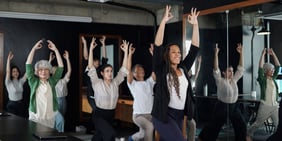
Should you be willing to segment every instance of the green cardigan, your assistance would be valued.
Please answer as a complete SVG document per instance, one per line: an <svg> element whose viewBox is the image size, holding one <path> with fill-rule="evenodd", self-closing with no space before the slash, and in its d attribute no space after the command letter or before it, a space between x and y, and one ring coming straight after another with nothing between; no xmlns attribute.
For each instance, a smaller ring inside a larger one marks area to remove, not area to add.
<svg viewBox="0 0 282 141"><path fill-rule="evenodd" d="M35 97L36 91L39 85L40 81L38 77L34 74L34 72L33 68L31 64L26 64L26 73L28 81L28 83L30 87L30 95L29 110L35 113L36 113L36 99ZM58 109L57 97L56 95L55 86L60 78L61 78L63 71L63 67L58 67L54 75L51 76L48 80L49 83L52 89L53 101L53 111L57 111Z"/></svg>
<svg viewBox="0 0 282 141"><path fill-rule="evenodd" d="M260 85L261 95L261 99L264 100L265 100L266 90L267 82L267 78L265 76L263 68L259 68L257 81L258 81ZM276 80L280 66L275 66L275 70L272 78L276 88L277 99L278 97L278 86L275 80Z"/></svg>

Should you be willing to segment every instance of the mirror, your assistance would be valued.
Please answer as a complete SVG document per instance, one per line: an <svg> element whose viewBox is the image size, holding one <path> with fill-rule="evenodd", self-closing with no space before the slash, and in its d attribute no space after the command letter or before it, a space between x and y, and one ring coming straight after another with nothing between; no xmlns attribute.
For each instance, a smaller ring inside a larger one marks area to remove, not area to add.
<svg viewBox="0 0 282 141"><path fill-rule="evenodd" d="M94 37L96 38L97 47L94 50L94 56L100 59L100 65L101 63L102 53L100 40L102 36L106 36L105 42L106 48L106 52L108 60L108 62L107 63L112 65L113 67L113 71L114 75L112 76L115 76L121 64L121 51L119 47L121 43L122 38L118 35L110 35L84 34L80 34L79 37L79 67L80 65L79 72L79 78L82 78L79 80L80 98L80 120L83 121L89 119L89 115L92 111L92 109L87 99L88 89L84 72L88 64L88 60L85 60L83 54L83 46L82 37L84 37L86 41L87 50L89 51L90 44L93 36Z"/></svg>
<svg viewBox="0 0 282 141"><path fill-rule="evenodd" d="M268 47L270 43L272 48L277 54L282 51L277 46L282 43L278 41L275 42L274 39L278 39L277 35L279 35L277 30L275 36L272 32L270 36L258 36L257 33L263 27L255 22L258 17L261 16L256 14L259 7L255 6L253 7L249 7L237 9L206 15L199 16L200 40L200 44L202 60L198 78L196 84L195 96L196 102L196 115L195 119L197 123L198 128L202 129L211 122L211 115L215 115L215 108L214 108L218 101L217 88L213 74L214 52L215 45L217 42L220 49L219 58L219 66L221 71L224 71L222 66L226 65L227 66L231 65L235 72L238 64L239 56L236 50L237 43L243 43L243 49L244 65L245 71L242 78L236 83L239 89L237 102L235 103L242 115L247 127L253 123L259 107L260 99L260 86L256 79L258 78L258 68L259 62L263 48ZM229 141L229 140L233 140L234 134L234 128L237 124L234 126L229 117L227 117L225 123L220 130L220 135L216 138ZM189 50L191 35L191 27L187 21L188 14L183 16L183 51ZM231 115L233 111L230 111L231 105L227 104L225 108L222 107L221 112L227 115ZM276 31L278 26L274 29L274 25L279 22L270 21L270 27L272 24L271 32ZM268 132L261 131L267 135L271 135L273 132ZM269 126L266 120L265 125L268 130ZM196 67L191 71L196 72ZM255 96L253 96L253 91L256 91ZM253 27L256 27L253 34ZM207 90L207 96L204 94ZM270 59L272 63L274 63L272 59ZM278 59L281 59L278 54ZM206 84L208 86L206 91ZM266 140L267 138L262 139Z"/></svg>

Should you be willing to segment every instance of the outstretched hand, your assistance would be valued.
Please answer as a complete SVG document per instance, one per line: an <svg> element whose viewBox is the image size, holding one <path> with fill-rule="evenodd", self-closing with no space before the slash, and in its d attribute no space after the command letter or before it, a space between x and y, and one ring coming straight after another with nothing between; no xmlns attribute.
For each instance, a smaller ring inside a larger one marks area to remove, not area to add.
<svg viewBox="0 0 282 141"><path fill-rule="evenodd" d="M129 46L129 55L133 55L135 51L135 48L131 45L133 45L132 42Z"/></svg>
<svg viewBox="0 0 282 141"><path fill-rule="evenodd" d="M81 39L83 44L86 44L86 40L84 36L82 36Z"/></svg>
<svg viewBox="0 0 282 141"><path fill-rule="evenodd" d="M69 58L69 52L66 50L65 49L63 56L66 60L67 59Z"/></svg>
<svg viewBox="0 0 282 141"><path fill-rule="evenodd" d="M171 10L171 6L170 5L166 5L166 8L163 18L164 21L167 22L171 19L173 18L173 16L170 10Z"/></svg>
<svg viewBox="0 0 282 141"><path fill-rule="evenodd" d="M241 54L243 51L243 47L241 43L238 43L237 45L237 49L236 47L237 52Z"/></svg>
<svg viewBox="0 0 282 141"><path fill-rule="evenodd" d="M272 55L276 55L275 54L272 48L269 48L267 51L269 55L274 56Z"/></svg>
<svg viewBox="0 0 282 141"><path fill-rule="evenodd" d="M152 42L150 45L149 51L152 56L153 56L154 46L154 44Z"/></svg>
<svg viewBox="0 0 282 141"><path fill-rule="evenodd" d="M100 37L100 40L99 40L103 46L104 45L105 45L106 36L103 35L101 39Z"/></svg>
<svg viewBox="0 0 282 141"><path fill-rule="evenodd" d="M96 39L95 37L92 37L91 46L90 44L90 49L93 49L97 46Z"/></svg>
<svg viewBox="0 0 282 141"><path fill-rule="evenodd" d="M120 46L120 47L123 52L127 52L128 50L129 42L125 40L121 41L123 42Z"/></svg>
<svg viewBox="0 0 282 141"><path fill-rule="evenodd" d="M48 40L47 39L48 47L49 49L53 51L56 51L57 49L55 45L52 41Z"/></svg>
<svg viewBox="0 0 282 141"><path fill-rule="evenodd" d="M198 10L198 13L196 8L191 8L191 12L188 16L187 20L190 24L195 25L199 24L198 23L198 22L197 18L200 12Z"/></svg>
<svg viewBox="0 0 282 141"><path fill-rule="evenodd" d="M12 60L13 56L13 53L10 51L8 55L8 60Z"/></svg>
<svg viewBox="0 0 282 141"><path fill-rule="evenodd" d="M214 50L215 50L215 54L218 54L220 50L220 48L218 48L218 44L216 42L216 46Z"/></svg>
<svg viewBox="0 0 282 141"><path fill-rule="evenodd" d="M37 41L35 45L34 44L33 49L37 50L43 47L42 42L43 44L43 40L38 40L40 41Z"/></svg>

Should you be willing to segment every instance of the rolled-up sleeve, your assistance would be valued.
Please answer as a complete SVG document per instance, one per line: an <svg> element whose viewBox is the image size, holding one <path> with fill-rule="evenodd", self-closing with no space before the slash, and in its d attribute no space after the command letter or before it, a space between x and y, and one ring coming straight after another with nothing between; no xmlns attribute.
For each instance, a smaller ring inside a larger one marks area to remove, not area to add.
<svg viewBox="0 0 282 141"><path fill-rule="evenodd" d="M119 71L117 75L114 79L114 81L118 84L122 83L124 79L124 77L126 77L129 72L128 71L125 67L122 66Z"/></svg>

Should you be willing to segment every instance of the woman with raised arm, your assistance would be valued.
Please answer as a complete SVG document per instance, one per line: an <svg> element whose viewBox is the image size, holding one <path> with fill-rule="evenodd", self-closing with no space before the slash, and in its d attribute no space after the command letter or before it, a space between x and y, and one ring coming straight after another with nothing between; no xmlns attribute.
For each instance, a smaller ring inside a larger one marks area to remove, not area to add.
<svg viewBox="0 0 282 141"><path fill-rule="evenodd" d="M124 56L122 65L116 77L114 78L112 77L113 73L113 67L108 64L102 66L99 72L96 69L93 64L93 51L97 45L94 39L94 41L91 45L89 52L88 66L89 70L88 75L90 77L95 96L96 109L93 117L93 121L95 126L96 132L92 139L94 141L114 141L116 136L116 132L112 125L114 119L116 107L119 95L119 86L127 75L128 73L127 65L128 57L128 47L129 43L124 40L121 46L122 51L124 52ZM100 73L101 73L102 79L98 77L98 73Z"/></svg>
<svg viewBox="0 0 282 141"><path fill-rule="evenodd" d="M153 102L153 87L155 83L155 76L153 72L149 78L145 79L145 72L143 66L140 64L135 64L131 71L132 61L132 56L135 50L136 49L130 46L129 51L128 60L128 64L129 72L127 76L127 84L130 91L132 95L134 100L133 107L133 113L132 117L133 121L139 128L139 132L137 132L131 136L130 135L128 141L139 141L143 139L145 140L143 141L153 141L153 134L154 128L153 126L151 113ZM153 45L150 47L150 51L152 54Z"/></svg>
<svg viewBox="0 0 282 141"><path fill-rule="evenodd" d="M34 46L31 50L28 56L26 63L26 71L29 87L30 85L30 93L29 116L29 120L42 124L49 127L57 129L60 133L64 131L64 121L63 117L59 111L58 113L58 108L57 97L55 87L57 83L61 77L63 72L63 64L61 56L58 50L53 42L47 39L48 44L48 48L52 51L54 51L57 59L58 67L55 72L51 77L50 75L52 67L48 60L43 60L37 61L33 70L32 63L35 52L43 47L43 40L39 40Z"/></svg>
<svg viewBox="0 0 282 141"><path fill-rule="evenodd" d="M154 64L153 69L156 75L156 82L154 90L154 100L152 112L153 120L153 124L155 128L159 133L162 139L166 141L173 141L171 140L183 141L185 140L182 134L182 130L184 115L187 115L188 121L192 119L194 115L193 111L192 86L188 74L188 70L190 70L197 55L199 48L199 31L197 18L199 14L194 7L188 17L188 22L193 26L192 35L192 42L190 50L187 56L181 62L181 55L180 46L176 44L172 43L164 47L162 46L163 44L164 32L166 24L173 16L171 12L171 6L166 6L165 14L159 26L155 39L155 46L153 56L153 62Z"/></svg>
<svg viewBox="0 0 282 141"><path fill-rule="evenodd" d="M13 55L11 51L10 51L7 58L6 71L5 85L8 92L8 98L9 100L6 107L7 107L7 111L16 115L18 115L24 117L24 105L22 99L23 101L23 86L26 81L26 74L25 74L21 77L20 69L16 66L12 66L11 68L11 60L13 59Z"/></svg>
<svg viewBox="0 0 282 141"><path fill-rule="evenodd" d="M267 118L271 118L275 127L275 129L278 125L279 120L278 117L278 111L279 107L278 98L278 86L275 80L277 80L276 79L278 75L280 66L281 66L277 56L276 55L272 48L268 49L265 48L262 52L259 64L258 76L257 81L259 82L261 91L261 98L255 122L248 128L248 137L252 137L254 132L261 126L265 123L263 122L269 119ZM273 64L265 62L265 55L268 54L273 58L275 66Z"/></svg>
<svg viewBox="0 0 282 141"><path fill-rule="evenodd" d="M63 56L63 57L66 61L67 67L67 71L64 76L64 77L60 79L57 83L55 88L56 90L58 105L59 112L64 116L66 112L67 108L67 104L66 97L68 94L68 89L67 85L70 79L71 73L72 70L70 61L69 56L69 52L65 50ZM51 63L54 58L55 60L55 55L54 57L53 52L50 53L49 62ZM56 71L57 67L53 66L52 73L54 73Z"/></svg>

